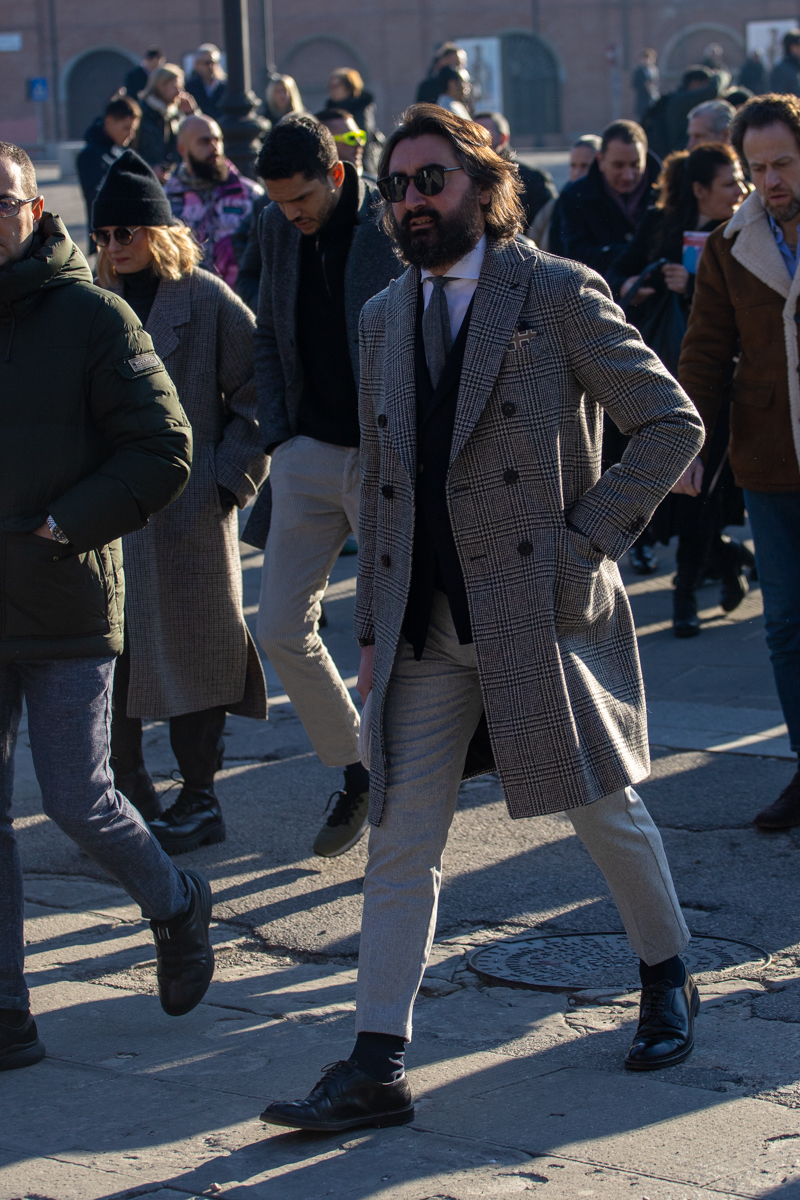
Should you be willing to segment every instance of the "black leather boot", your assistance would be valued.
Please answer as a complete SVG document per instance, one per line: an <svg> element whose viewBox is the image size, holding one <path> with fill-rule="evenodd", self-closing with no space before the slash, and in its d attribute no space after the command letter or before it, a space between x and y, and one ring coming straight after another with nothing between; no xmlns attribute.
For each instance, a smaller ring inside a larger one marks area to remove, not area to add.
<svg viewBox="0 0 800 1200"><path fill-rule="evenodd" d="M150 921L156 947L159 996L162 1007L169 1016L181 1016L192 1010L202 999L212 979L214 970L214 955L209 936L212 907L212 897L209 882L197 872L185 871L184 876L188 883L191 898L189 911L168 921Z"/></svg>
<svg viewBox="0 0 800 1200"><path fill-rule="evenodd" d="M213 787L214 775L222 766L224 754L223 732L226 716L225 708L216 707L170 718L170 739L184 783L177 800L160 818L151 824L150 828L167 854L176 855L195 849L202 845L225 841L226 832L220 806Z"/></svg>
<svg viewBox="0 0 800 1200"><path fill-rule="evenodd" d="M698 636L701 630L698 615L696 595L693 586L676 576L673 595L673 632L675 637L684 639Z"/></svg>
<svg viewBox="0 0 800 1200"><path fill-rule="evenodd" d="M0 1071L13 1070L36 1064L45 1056L45 1047L39 1038L35 1021L29 1012L0 1009Z"/></svg>
<svg viewBox="0 0 800 1200"><path fill-rule="evenodd" d="M754 566L753 556L742 543L723 534L722 543L719 549L721 561L721 580L720 603L725 612L732 612L739 606L749 591L749 586L744 571L749 559Z"/></svg>
<svg viewBox="0 0 800 1200"><path fill-rule="evenodd" d="M226 837L225 825L218 799L212 789L196 790L184 785L175 803L150 824L150 829L168 855L179 855L198 848L203 845L223 842Z"/></svg>

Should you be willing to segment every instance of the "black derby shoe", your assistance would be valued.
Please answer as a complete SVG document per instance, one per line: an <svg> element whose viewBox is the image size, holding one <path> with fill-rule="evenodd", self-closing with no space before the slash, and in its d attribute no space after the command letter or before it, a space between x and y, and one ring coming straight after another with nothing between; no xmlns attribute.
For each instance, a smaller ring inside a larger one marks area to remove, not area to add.
<svg viewBox="0 0 800 1200"><path fill-rule="evenodd" d="M0 1071L13 1070L33 1065L45 1057L45 1047L39 1038L36 1025L32 1016L28 1012L25 1022L17 1027L0 1022Z"/></svg>
<svg viewBox="0 0 800 1200"><path fill-rule="evenodd" d="M648 985L641 990L640 1017L637 1030L625 1061L625 1067L632 1070L656 1070L676 1064L688 1057L694 1046L694 1018L699 1010L699 993L689 972L682 987L673 987L667 982Z"/></svg>
<svg viewBox="0 0 800 1200"><path fill-rule="evenodd" d="M306 1099L302 1101L270 1104L259 1117L264 1123L320 1132L334 1132L369 1126L379 1128L409 1123L415 1118L410 1088L405 1076L396 1082L386 1083L376 1082L364 1074L350 1061L341 1060L331 1065Z"/></svg>
<svg viewBox="0 0 800 1200"><path fill-rule="evenodd" d="M695 593L693 589L682 586L676 586L673 595L673 633L675 637L683 639L694 637L700 634L700 624Z"/></svg>
<svg viewBox="0 0 800 1200"><path fill-rule="evenodd" d="M157 819L150 822L151 831L167 854L178 855L195 849L203 845L223 842L226 837L225 825L218 799L212 790L197 790L184 785L176 802Z"/></svg>
<svg viewBox="0 0 800 1200"><path fill-rule="evenodd" d="M629 551L629 560L631 569L637 574L647 576L657 573L658 568L658 560L649 546L634 544Z"/></svg>
<svg viewBox="0 0 800 1200"><path fill-rule="evenodd" d="M784 830L800 825L800 772L799 770L774 803L763 810L754 818L753 824L762 830Z"/></svg>
<svg viewBox="0 0 800 1200"><path fill-rule="evenodd" d="M169 1016L181 1016L187 1014L201 1001L207 990L214 973L214 956L209 937L212 903L211 889L207 880L198 873L187 870L184 874L190 884L191 904L187 913L166 922L150 921L156 946L159 997L163 1009Z"/></svg>

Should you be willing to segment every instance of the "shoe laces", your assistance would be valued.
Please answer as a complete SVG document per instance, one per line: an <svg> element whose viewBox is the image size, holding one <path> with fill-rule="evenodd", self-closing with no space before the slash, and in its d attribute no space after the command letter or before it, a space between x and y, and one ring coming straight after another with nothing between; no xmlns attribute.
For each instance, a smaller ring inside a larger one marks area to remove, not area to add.
<svg viewBox="0 0 800 1200"><path fill-rule="evenodd" d="M674 1026L667 1016L666 1005L668 996L674 989L672 984L668 982L649 984L642 989L640 1007L639 1029L646 1025L650 1032L674 1032Z"/></svg>
<svg viewBox="0 0 800 1200"><path fill-rule="evenodd" d="M327 825L333 827L349 823L356 808L361 801L361 794L344 790L332 792L325 809L326 813L334 797L338 797L333 810L327 820Z"/></svg>
<svg viewBox="0 0 800 1200"><path fill-rule="evenodd" d="M323 1066L323 1075L314 1087L313 1091L327 1083L331 1083L352 1071L354 1064L346 1060L338 1060Z"/></svg>

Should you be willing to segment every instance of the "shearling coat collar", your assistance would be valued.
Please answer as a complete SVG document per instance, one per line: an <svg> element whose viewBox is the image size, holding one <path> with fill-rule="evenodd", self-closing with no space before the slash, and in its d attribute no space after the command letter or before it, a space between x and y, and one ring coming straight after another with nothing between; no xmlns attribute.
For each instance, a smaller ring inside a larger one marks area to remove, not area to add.
<svg viewBox="0 0 800 1200"><path fill-rule="evenodd" d="M742 204L725 228L723 236L727 240L735 239L731 252L732 257L761 281L784 297L785 302L782 314L784 337L787 359L787 373L791 419L796 457L800 465L800 352L798 348L798 324L796 319L800 292L800 271L796 271L794 278L790 278L759 195L754 191Z"/></svg>

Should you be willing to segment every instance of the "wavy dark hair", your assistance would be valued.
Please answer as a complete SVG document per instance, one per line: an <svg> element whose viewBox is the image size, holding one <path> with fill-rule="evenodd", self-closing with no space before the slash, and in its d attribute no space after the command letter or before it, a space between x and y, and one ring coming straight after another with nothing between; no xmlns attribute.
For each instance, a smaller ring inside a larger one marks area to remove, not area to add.
<svg viewBox="0 0 800 1200"><path fill-rule="evenodd" d="M687 229L695 229L699 213L698 202L693 189L694 182L710 188L719 170L737 162L737 154L733 147L725 142L703 143L691 151L680 151L670 154L664 161L657 183L659 194L656 206L664 212L665 219L655 241L653 249L653 260L661 256L664 249Z"/></svg>
<svg viewBox="0 0 800 1200"><path fill-rule="evenodd" d="M488 235L502 245L512 240L525 226L525 215L519 197L523 190L516 164L499 156L491 147L491 136L482 126L454 115L437 104L413 104L402 114L400 122L384 144L378 167L379 178L387 175L394 148L403 140L429 135L439 136L449 141L459 162L478 189L490 191L489 202L481 205ZM379 212L381 222L386 233L393 238L396 229L391 203L382 200Z"/></svg>
<svg viewBox="0 0 800 1200"><path fill-rule="evenodd" d="M752 128L764 128L780 122L789 128L800 147L800 98L790 94L769 93L752 99L739 109L731 125L731 141L744 165L747 166L743 148L743 142L747 131Z"/></svg>

